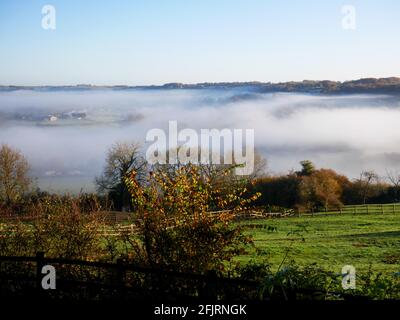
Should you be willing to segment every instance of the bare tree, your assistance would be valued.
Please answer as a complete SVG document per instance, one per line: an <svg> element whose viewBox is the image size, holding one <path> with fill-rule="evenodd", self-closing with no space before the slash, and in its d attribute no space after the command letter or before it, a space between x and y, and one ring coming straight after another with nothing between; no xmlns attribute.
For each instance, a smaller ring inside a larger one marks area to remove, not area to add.
<svg viewBox="0 0 400 320"><path fill-rule="evenodd" d="M113 201L117 209L125 210L130 204L130 197L125 182L125 178L133 171L135 171L137 179L143 180L147 172L147 163L142 153L140 144L133 142L118 142L110 147L107 153L106 162L103 174L95 179L98 191L101 193L108 193Z"/></svg>
<svg viewBox="0 0 400 320"><path fill-rule="evenodd" d="M250 180L255 180L253 179L261 178L267 175L268 166L267 159L263 156L256 150L255 149L254 158L254 168L253 172L249 177Z"/></svg>
<svg viewBox="0 0 400 320"><path fill-rule="evenodd" d="M358 181L360 185L362 198L364 204L365 204L371 190L371 186L374 182L378 182L379 178L379 176L373 171L363 171L360 175L360 177Z"/></svg>
<svg viewBox="0 0 400 320"><path fill-rule="evenodd" d="M29 176L29 165L23 154L7 145L1 145L0 150L0 200L8 204L18 201L29 188L32 181Z"/></svg>
<svg viewBox="0 0 400 320"><path fill-rule="evenodd" d="M386 169L387 178L392 185L397 188L399 188L400 186L400 173L398 171L394 172L395 171L390 171Z"/></svg>
<svg viewBox="0 0 400 320"><path fill-rule="evenodd" d="M232 157L231 162L226 162L223 155L210 151L209 159L209 163L202 163L198 161L194 162L198 167L203 177L209 179L211 184L215 182L221 182L221 178L225 182L229 183L235 180L245 180L249 182L266 175L267 169L267 160L255 149L254 156L254 168L252 173L246 176L236 175L234 169L240 165L235 163L234 153L232 152L231 158ZM174 173L179 168L185 165L185 163L181 163L178 158L174 159L176 164L164 164L164 165L157 164L153 167L160 169L162 167L165 172ZM167 163L169 163L170 158L170 154L175 154L170 150L166 152L167 159ZM175 153L179 152L180 148L179 146Z"/></svg>
<svg viewBox="0 0 400 320"><path fill-rule="evenodd" d="M386 169L387 178L394 188L396 196L396 201L399 201L400 197L400 172L396 171L390 171Z"/></svg>

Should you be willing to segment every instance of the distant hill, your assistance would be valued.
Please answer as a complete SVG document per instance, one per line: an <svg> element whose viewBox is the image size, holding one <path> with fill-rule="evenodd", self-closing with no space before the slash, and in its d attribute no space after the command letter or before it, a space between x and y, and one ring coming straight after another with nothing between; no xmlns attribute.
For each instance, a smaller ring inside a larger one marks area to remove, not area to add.
<svg viewBox="0 0 400 320"><path fill-rule="evenodd" d="M320 81L308 80L293 82L272 83L256 82L232 82L210 83L187 84L179 83L172 83L156 86L128 86L124 85L110 86L98 86L87 84L72 86L0 86L0 91L30 90L41 91L66 91L111 89L116 90L145 89L171 90L172 89L231 89L240 88L252 90L263 93L272 92L280 92L334 94L359 94L363 93L367 94L400 94L400 78L396 77L388 78L366 78L344 82L325 80Z"/></svg>

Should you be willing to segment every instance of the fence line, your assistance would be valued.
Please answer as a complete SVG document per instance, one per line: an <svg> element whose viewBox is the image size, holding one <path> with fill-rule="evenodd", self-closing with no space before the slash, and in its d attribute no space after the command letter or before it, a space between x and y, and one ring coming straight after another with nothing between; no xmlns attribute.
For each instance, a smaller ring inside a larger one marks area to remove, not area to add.
<svg viewBox="0 0 400 320"><path fill-rule="evenodd" d="M264 208L257 207L251 208L235 213L235 217L237 220L250 218L254 219L273 218L278 218L298 216L333 214L371 214L400 213L400 203L388 203L386 204L372 204L350 205L345 205L341 207L336 207L326 208L320 211L296 211L292 209L281 212L272 212ZM118 226L112 230L107 230L99 231L99 233L104 233L104 235L114 235L112 231L121 232L126 231L134 233L137 229L134 219L131 218L133 213L119 212L111 212L108 214L104 212L104 222ZM3 222L29 221L39 217L28 216L16 217L0 217L0 223ZM232 212L232 210L223 210L208 212L210 214L220 214ZM130 222L130 225L120 225L124 222Z"/></svg>
<svg viewBox="0 0 400 320"><path fill-rule="evenodd" d="M400 213L400 203L390 203L386 204L374 204L352 205L346 205L340 208L331 208L326 210L327 213L338 213L342 214L346 213L353 214L381 214L390 213L394 214L396 213Z"/></svg>
<svg viewBox="0 0 400 320"><path fill-rule="evenodd" d="M197 288L201 298L212 299L217 299L217 292L211 288L216 288L216 284L244 286L255 289L260 284L256 281L234 278L218 277L216 273L212 271L206 274L187 273L164 269L157 267L151 268L125 263L120 259L115 263L58 258L46 258L43 252L39 252L34 256L0 256L0 264L4 262L35 263L36 267L35 275L30 277L9 275L5 277L0 274L0 285L2 280L18 280L33 282L35 283L36 290L42 292L41 281L43 277L42 270L42 266L50 264L51 265L56 264L63 265L101 268L105 271L111 271L115 276L114 281L110 284L103 282L84 281L75 279L57 279L57 283L72 285L93 286L101 288L110 288L122 290L134 290L135 288L124 282L125 277L128 271L139 273L145 275L152 275L158 277L164 277L170 280L183 279L191 281L199 281L200 284L205 284L205 290L202 290L201 286Z"/></svg>
<svg viewBox="0 0 400 320"><path fill-rule="evenodd" d="M245 288L258 291L261 283L257 281L234 278L218 277L215 271L211 271L206 274L200 274L180 272L158 268L152 268L139 266L125 263L120 259L115 263L57 258L46 258L43 252L39 252L34 256L0 256L0 262L7 262L34 263L36 264L34 276L9 275L5 276L0 273L0 286L2 280L10 280L30 282L34 282L39 295L44 293L41 285L41 281L44 275L42 273L42 267L48 264L60 264L72 266L80 266L102 268L108 271L112 270L115 277L114 282L110 284L105 282L98 282L76 279L57 279L56 282L66 285L73 285L76 290L77 286L90 287L95 287L101 289L115 289L119 290L119 295L128 289L135 289L135 287L129 286L124 281L127 271L137 272L146 275L166 276L169 280L182 278L188 280L197 280L202 286L197 287L198 294L197 298L203 299L218 300L217 285L225 289L230 285L236 288ZM345 299L364 298L366 297L358 296L341 292L328 292L322 289L296 288L289 293L297 295L295 293L318 295L322 294L341 297ZM183 296L187 298L196 298L196 296Z"/></svg>

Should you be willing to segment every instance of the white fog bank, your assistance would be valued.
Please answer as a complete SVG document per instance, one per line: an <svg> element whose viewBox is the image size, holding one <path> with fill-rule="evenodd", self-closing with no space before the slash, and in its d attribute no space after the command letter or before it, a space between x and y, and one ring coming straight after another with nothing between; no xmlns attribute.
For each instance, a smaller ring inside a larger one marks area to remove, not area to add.
<svg viewBox="0 0 400 320"><path fill-rule="evenodd" d="M147 130L154 128L168 129L168 121L176 119L180 128L205 129L209 128L254 129L256 148L267 158L269 172L284 173L291 169L298 168L298 162L309 158L319 167L328 167L354 178L363 170L372 169L385 176L385 170L400 170L400 99L396 97L371 95L326 96L293 94L262 94L241 90L203 90L137 90L57 91L53 92L25 91L0 92L0 143L6 143L22 151L31 163L32 171L42 189L54 191L93 191L93 178L101 173L107 148L116 141L133 140L144 142Z"/></svg>

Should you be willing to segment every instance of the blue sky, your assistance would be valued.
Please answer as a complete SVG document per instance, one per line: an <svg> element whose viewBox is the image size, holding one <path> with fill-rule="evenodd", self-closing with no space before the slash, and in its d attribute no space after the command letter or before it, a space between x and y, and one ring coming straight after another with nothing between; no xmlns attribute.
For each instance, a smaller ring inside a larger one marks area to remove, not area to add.
<svg viewBox="0 0 400 320"><path fill-rule="evenodd" d="M364 77L400 76L400 0L354 0L336 1L306 0L302 1L284 0L151 0L147 1L123 0L48 0L44 1L0 0L0 84L31 85L60 85L81 83L138 85L143 84L160 84L170 82L269 81L273 82L294 80L315 79L349 80ZM56 31L45 30L41 27L42 7L48 3L56 8ZM343 5L353 5L356 10L356 30L344 30L341 25L343 17L341 10Z"/></svg>

